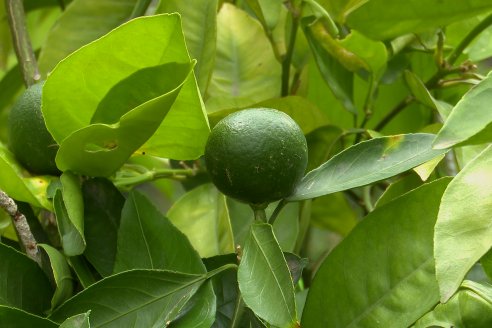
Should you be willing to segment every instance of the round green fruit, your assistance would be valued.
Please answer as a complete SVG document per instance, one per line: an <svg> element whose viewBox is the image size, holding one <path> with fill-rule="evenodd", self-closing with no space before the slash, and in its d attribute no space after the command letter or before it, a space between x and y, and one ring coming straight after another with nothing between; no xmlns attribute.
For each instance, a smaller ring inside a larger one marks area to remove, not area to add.
<svg viewBox="0 0 492 328"><path fill-rule="evenodd" d="M277 110L264 108L255 108L238 111L224 118L212 129L207 142L205 152L205 160L207 168L213 182L221 192L228 196L256 206L263 206L269 203L290 196L296 185L303 176L307 165L308 154L306 140L299 126L286 114Z"/></svg>
<svg viewBox="0 0 492 328"><path fill-rule="evenodd" d="M8 120L9 134L9 147L22 166L32 173L37 174L47 174L58 175L59 171L55 163L55 158L58 146L47 129L45 123L41 110L41 104L42 90L44 83L38 83L28 88L19 98L10 111Z"/></svg>

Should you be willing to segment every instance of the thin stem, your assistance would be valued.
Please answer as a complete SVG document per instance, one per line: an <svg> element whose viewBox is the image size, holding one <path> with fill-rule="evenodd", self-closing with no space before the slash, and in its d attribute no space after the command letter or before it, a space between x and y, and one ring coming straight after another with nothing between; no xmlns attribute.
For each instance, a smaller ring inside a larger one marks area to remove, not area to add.
<svg viewBox="0 0 492 328"><path fill-rule="evenodd" d="M282 199L277 205L269 220L267 221L272 225L273 225L278 216L281 211L285 206L287 203L288 202L284 199Z"/></svg>
<svg viewBox="0 0 492 328"><path fill-rule="evenodd" d="M124 177L118 177L114 179L114 185L121 188L125 186L126 188L163 178L175 179L176 180L181 180L187 177L196 176L196 170L192 169L157 169L145 172L136 176Z"/></svg>
<svg viewBox="0 0 492 328"><path fill-rule="evenodd" d="M251 205L252 209L253 209L255 221L260 222L267 222L266 214L265 211L265 207L261 206L259 206Z"/></svg>
<svg viewBox="0 0 492 328"><path fill-rule="evenodd" d="M289 42L286 54L282 61L282 76L281 95L282 97L287 96L289 92L290 72L292 59L296 40L297 32L299 25L299 19L300 15L297 9L293 5L290 0L287 4L292 15L292 23Z"/></svg>
<svg viewBox="0 0 492 328"><path fill-rule="evenodd" d="M28 257L29 257L41 266L41 256L37 248L37 243L31 231L26 218L23 214L19 212L16 203L7 194L0 190L0 207L4 209L12 219L17 234L19 239L20 239L22 248L24 249Z"/></svg>
<svg viewBox="0 0 492 328"><path fill-rule="evenodd" d="M371 186L366 186L362 188L362 197L364 204L365 207L368 213L372 212L374 210L374 206L372 202L371 193Z"/></svg>
<svg viewBox="0 0 492 328"><path fill-rule="evenodd" d="M130 19L145 15L146 12L152 0L138 0L130 16Z"/></svg>
<svg viewBox="0 0 492 328"><path fill-rule="evenodd" d="M41 78L34 53L31 44L25 21L25 14L22 0L5 0L6 10L14 47L15 51L26 87L28 87L38 82Z"/></svg>
<svg viewBox="0 0 492 328"><path fill-rule="evenodd" d="M311 216L311 209L312 201L310 198L309 200L305 200L300 203L299 216L300 216L299 221L299 229L295 247L293 252L296 254L300 254L309 228Z"/></svg>
<svg viewBox="0 0 492 328"><path fill-rule="evenodd" d="M462 53L475 38L484 30L489 26L492 25L492 14L490 14L469 32L461 41L458 45L447 58L447 62L450 66L453 65Z"/></svg>

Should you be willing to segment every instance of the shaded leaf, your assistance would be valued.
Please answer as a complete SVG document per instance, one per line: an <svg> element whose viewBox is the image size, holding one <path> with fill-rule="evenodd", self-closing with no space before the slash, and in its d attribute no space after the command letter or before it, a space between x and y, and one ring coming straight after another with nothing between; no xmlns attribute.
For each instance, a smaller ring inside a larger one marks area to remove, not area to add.
<svg viewBox="0 0 492 328"><path fill-rule="evenodd" d="M0 267L0 305L4 305L24 310L34 314L41 314L50 308L50 301L53 293L52 288L46 276L36 263L23 254L10 247L0 243L0 256L2 264Z"/></svg>
<svg viewBox="0 0 492 328"><path fill-rule="evenodd" d="M77 49L100 37L125 21L129 18L137 0L123 0L119 1L105 0L74 0L66 9L48 34L45 43L39 56L39 66L41 71L46 74L52 70L58 62Z"/></svg>
<svg viewBox="0 0 492 328"><path fill-rule="evenodd" d="M68 257L67 259L70 265L77 277L79 282L83 288L86 288L98 281L101 278L90 265L87 260L83 256L79 255L80 256L76 256Z"/></svg>
<svg viewBox="0 0 492 328"><path fill-rule="evenodd" d="M414 173L407 175L390 184L379 198L375 204L375 207L379 207L414 189L415 189L423 184L422 181L417 174Z"/></svg>
<svg viewBox="0 0 492 328"><path fill-rule="evenodd" d="M342 236L346 236L358 223L356 212L351 207L344 195L340 192L335 193L319 197L313 200L311 210L311 223L321 228L336 232Z"/></svg>
<svg viewBox="0 0 492 328"><path fill-rule="evenodd" d="M238 270L238 282L244 302L250 308L259 316L273 325L280 327L289 327L294 326L297 320L294 292L294 288L287 264L272 230L271 226L267 224L256 223L251 226L251 230L245 242L240 264Z"/></svg>
<svg viewBox="0 0 492 328"><path fill-rule="evenodd" d="M90 319L92 328L102 327L111 328L127 327L129 322L134 327L161 327L178 317L184 306L198 289L205 279L205 276L166 271L148 270L133 270L117 274L104 279L92 285L76 295L59 307L50 315L50 319L56 322L60 322L71 316L84 312L91 311Z"/></svg>
<svg viewBox="0 0 492 328"><path fill-rule="evenodd" d="M429 310L438 302L439 297L434 272L433 245L433 229L437 216L440 198L450 179L442 179L421 187L371 212L327 257L317 272L309 291L302 318L302 325L308 327L344 327L353 326L376 327L407 327Z"/></svg>
<svg viewBox="0 0 492 328"><path fill-rule="evenodd" d="M475 143L483 143L492 141L492 134L491 130L492 118L492 114L489 108L492 98L492 72L488 76L464 95L454 108L436 137L434 144L434 148L447 148L470 139L471 138L480 134L485 134L485 140L479 140Z"/></svg>
<svg viewBox="0 0 492 328"><path fill-rule="evenodd" d="M456 327L463 327L486 328L492 326L492 286L481 284L471 281L465 281L458 291L449 301L444 304L439 304L430 312L424 316L415 323L415 328L426 328L432 326L436 326L449 328Z"/></svg>
<svg viewBox="0 0 492 328"><path fill-rule="evenodd" d="M466 1L458 0L449 0L445 4L438 0L411 0L403 2L390 2L383 0L372 0L367 1L349 14L347 18L347 23L350 27L362 32L373 39L380 40L389 39L401 35L409 33L417 33L422 32L429 28L444 26L457 21L483 13L488 10L492 9L492 4L487 0L470 0Z"/></svg>
<svg viewBox="0 0 492 328"><path fill-rule="evenodd" d="M466 274L470 269L492 246L492 227L490 223L492 212L492 146L489 146L456 175L444 194L441 202L438 219L435 227L434 248L436 263L436 274L439 284L442 302L447 301L459 287Z"/></svg>
<svg viewBox="0 0 492 328"><path fill-rule="evenodd" d="M24 311L20 309L0 305L0 326L3 328L24 328L28 327L45 328L56 328L59 326L53 322L49 320L35 315Z"/></svg>
<svg viewBox="0 0 492 328"><path fill-rule="evenodd" d="M274 57L273 50L259 22L240 9L228 3L223 3L217 17L217 50L214 69L211 79L206 100L207 111L211 112L221 109L247 106L268 99L280 96L280 65Z"/></svg>
<svg viewBox="0 0 492 328"><path fill-rule="evenodd" d="M434 150L430 147L435 135L429 134L406 134L377 138L357 144L336 155L319 167L311 171L301 180L293 194L287 199L292 201L312 198L331 193L369 184L401 173L446 152L446 150Z"/></svg>
<svg viewBox="0 0 492 328"><path fill-rule="evenodd" d="M225 196L219 192L212 184L205 184L188 192L176 202L172 205L167 214L170 221L182 232L187 236L193 247L197 250L201 257L207 257L234 252L234 239L226 203Z"/></svg>
<svg viewBox="0 0 492 328"><path fill-rule="evenodd" d="M69 266L63 254L53 247L49 245L45 244L38 244L38 247L42 249L46 254L48 258L48 262L49 268L51 272L53 283L55 287L55 291L51 300L51 308L54 309L59 305L72 296L73 288L72 277Z"/></svg>
<svg viewBox="0 0 492 328"><path fill-rule="evenodd" d="M213 289L212 282L209 280L201 286L182 310L183 316L179 318L170 324L169 327L178 328L209 328L215 320L216 308L216 298Z"/></svg>
<svg viewBox="0 0 492 328"><path fill-rule="evenodd" d="M334 154L343 150L342 146L340 142L343 134L343 130L336 126L330 125L326 125L318 128L306 135L306 139L308 146L308 166L307 170L308 172L326 162Z"/></svg>
<svg viewBox="0 0 492 328"><path fill-rule="evenodd" d="M110 181L100 178L85 180L82 186L82 190L84 201L84 226L87 244L84 255L102 276L108 276L112 274L116 252L117 238L121 214L125 199L114 185Z"/></svg>
<svg viewBox="0 0 492 328"><path fill-rule="evenodd" d="M206 270L199 256L183 233L176 228L167 218L163 216L145 196L137 191L131 191L127 199L122 214L118 235L117 250L114 268L114 273L137 268L148 269L164 269L189 273L204 273Z"/></svg>

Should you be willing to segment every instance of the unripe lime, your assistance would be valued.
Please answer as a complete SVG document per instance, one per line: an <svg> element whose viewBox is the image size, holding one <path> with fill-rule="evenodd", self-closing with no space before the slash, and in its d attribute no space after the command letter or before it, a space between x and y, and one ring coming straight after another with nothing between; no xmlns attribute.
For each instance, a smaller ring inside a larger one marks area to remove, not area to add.
<svg viewBox="0 0 492 328"><path fill-rule="evenodd" d="M9 128L9 145L11 150L19 162L29 171L36 174L51 174L55 175L60 173L55 164L55 158L58 147L52 136L47 130L41 110L41 102L43 83L38 83L28 88L19 98L12 108L9 114L8 124Z"/></svg>
<svg viewBox="0 0 492 328"><path fill-rule="evenodd" d="M303 175L307 165L307 145L306 140L300 128L287 114L273 109L261 108L254 108L236 112L224 118L212 129L207 142L205 152L205 158L207 169L213 182L221 192L238 200L255 205L263 205L289 196Z"/></svg>

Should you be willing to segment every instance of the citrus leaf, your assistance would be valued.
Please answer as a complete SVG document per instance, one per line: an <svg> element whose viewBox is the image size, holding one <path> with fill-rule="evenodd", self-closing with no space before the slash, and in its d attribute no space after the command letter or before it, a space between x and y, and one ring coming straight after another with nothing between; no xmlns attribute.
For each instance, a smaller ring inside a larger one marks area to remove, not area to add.
<svg viewBox="0 0 492 328"><path fill-rule="evenodd" d="M353 229L351 233L329 254L317 272L309 291L302 318L302 327L407 327L433 307L439 300L438 288L434 272L433 245L433 229L437 216L440 198L450 179L442 179L418 188L373 211Z"/></svg>
<svg viewBox="0 0 492 328"><path fill-rule="evenodd" d="M77 50L59 63L47 79L43 93L43 113L48 129L59 144L73 133L90 125L93 116L99 104L111 89L140 70L171 63L190 63L178 14L164 14L137 18L124 24L97 40ZM177 86L182 84L183 97L178 96L175 104L162 123L153 121L159 128L155 131L148 132L148 137L152 136L141 148L146 151L158 156L175 158L180 157L196 158L202 154L207 135L209 130L201 103L200 97L193 74L183 81L185 77L172 74L169 83ZM126 98L133 96L131 86L126 85ZM144 135L139 129L148 129L133 121L135 125L134 130ZM157 85L150 85L153 90L158 89ZM160 81L155 76L151 82ZM168 107L161 110L167 113ZM82 88L80 81L85 81ZM165 93L171 90L160 90ZM153 106L147 103L141 105ZM101 133L99 127L96 132Z"/></svg>
<svg viewBox="0 0 492 328"><path fill-rule="evenodd" d="M431 148L434 135L430 134L403 134L372 139L355 145L343 151L306 175L298 185L294 193L287 199L292 201L312 198L369 184L399 174L446 152L446 150L435 150Z"/></svg>
<svg viewBox="0 0 492 328"><path fill-rule="evenodd" d="M39 315L50 308L50 302L53 291L47 278L43 272L36 263L23 254L10 247L0 243L0 257L2 261L0 268L0 304L17 308Z"/></svg>
<svg viewBox="0 0 492 328"><path fill-rule="evenodd" d="M206 100L207 111L211 112L225 108L244 107L280 95L280 65L275 57L271 46L260 23L247 13L228 3L223 3L217 17L217 50L214 69L211 79Z"/></svg>
<svg viewBox="0 0 492 328"><path fill-rule="evenodd" d="M193 246L198 252L201 257L210 257L222 254L233 253L235 249L231 225L226 205L225 197L211 184L205 184L192 190L184 195L176 202L172 205L167 214L170 221L182 232L186 235Z"/></svg>
<svg viewBox="0 0 492 328"><path fill-rule="evenodd" d="M492 227L489 222L492 214L492 146L489 146L458 173L448 187L442 198L438 219L435 228L434 246L436 263L436 274L440 289L442 303L447 301L459 287L466 274L471 268L492 246Z"/></svg>
<svg viewBox="0 0 492 328"><path fill-rule="evenodd" d="M262 318L271 324L280 327L289 327L294 326L297 320L293 282L285 259L273 233L271 225L260 223L253 224L244 244L241 260L238 270L238 281L241 294L246 305L253 310L255 314Z"/></svg>
<svg viewBox="0 0 492 328"><path fill-rule="evenodd" d="M51 303L51 308L54 309L59 305L72 296L73 288L72 277L69 266L63 254L53 247L49 245L45 244L38 244L38 247L42 249L46 254L48 258L50 272L51 272L53 280L55 287L55 291L52 298Z"/></svg>
<svg viewBox="0 0 492 328"><path fill-rule="evenodd" d="M91 311L90 319L92 328L104 327L109 328L119 328L128 326L137 327L162 327L177 318L185 305L198 289L207 277L203 275L194 275L168 271L148 270L133 270L124 272L105 278L85 289L60 306L50 315L50 319L56 322L60 322L71 316L84 312Z"/></svg>
<svg viewBox="0 0 492 328"><path fill-rule="evenodd" d="M172 326L174 328L207 328L211 327L215 320L216 310L216 299L211 280L209 280L203 284L193 296L182 311L185 314L174 322Z"/></svg>
<svg viewBox="0 0 492 328"><path fill-rule="evenodd" d="M89 319L90 311L88 311L88 312L73 316L65 320L59 327L60 328L91 328Z"/></svg>
<svg viewBox="0 0 492 328"><path fill-rule="evenodd" d="M46 37L46 40L39 56L39 66L41 71L46 74L52 70L58 62L68 55L82 46L100 37L127 20L130 16L137 0L122 0L117 2L110 0L74 0L69 4Z"/></svg>
<svg viewBox="0 0 492 328"><path fill-rule="evenodd" d="M190 273L204 273L206 270L199 256L183 233L176 228L167 218L162 215L144 195L136 191L131 191L123 209L118 235L117 250L114 268L114 272L120 272L126 270L138 268L149 269L164 269Z"/></svg>
<svg viewBox="0 0 492 328"><path fill-rule="evenodd" d="M366 2L348 14L346 23L352 28L362 32L371 38L377 40L385 40L409 33L417 33L425 31L430 28L444 26L457 21L472 17L492 9L492 3L487 0L448 0L444 6L441 0L410 0L403 2L389 2L385 0L371 0Z"/></svg>
<svg viewBox="0 0 492 328"><path fill-rule="evenodd" d="M23 328L27 327L46 328L56 328L59 326L53 322L49 320L35 315L24 311L20 309L0 305L0 326L3 328Z"/></svg>
<svg viewBox="0 0 492 328"><path fill-rule="evenodd" d="M13 154L0 142L0 189L12 198L16 200L26 202L37 207L42 207L51 211L52 207L46 196L46 191L49 184L54 178L50 176L30 176L21 166L16 160Z"/></svg>
<svg viewBox="0 0 492 328"><path fill-rule="evenodd" d="M464 281L458 292L445 304L439 304L430 312L416 322L414 328L425 328L433 326L446 327L490 327L492 324L492 286L478 283L471 281Z"/></svg>
<svg viewBox="0 0 492 328"><path fill-rule="evenodd" d="M79 177L70 172L64 172L60 178L62 188L56 190L53 202L59 232L64 253L69 256L79 255L83 253L86 246L84 234L84 224L83 199L80 187Z"/></svg>
<svg viewBox="0 0 492 328"><path fill-rule="evenodd" d="M84 228L87 244L84 255L91 264L103 277L111 275L113 270L116 252L117 238L121 214L125 199L112 183L105 179L99 178L84 181L82 188L84 203Z"/></svg>
<svg viewBox="0 0 492 328"><path fill-rule="evenodd" d="M217 20L218 0L194 0L193 5L179 0L168 0L163 2L162 0L155 13L166 13L179 12L182 18L183 30L186 40L186 44L191 57L197 59L197 64L194 70L200 92L205 96L214 65L216 46Z"/></svg>
<svg viewBox="0 0 492 328"><path fill-rule="evenodd" d="M492 72L488 76L464 95L454 108L436 137L434 144L434 148L447 148L462 142L466 141L480 133L487 133L489 137L487 141L492 141L492 136L490 126L492 122L492 114L489 108L490 103L492 99Z"/></svg>
<svg viewBox="0 0 492 328"><path fill-rule="evenodd" d="M189 64L183 64L171 63L152 68L150 71L153 77L157 77L154 81L149 79L149 74L141 74L150 70L144 69L139 71L115 85L101 101L94 113L93 119L115 124L107 124L95 123L76 131L62 141L56 157L57 166L63 171L70 170L90 176L109 176L122 166L129 157L150 138L157 129L173 104L182 85L189 75L192 68ZM133 107L131 102L123 95L128 93L128 86L138 81L159 85L159 90L151 90L150 94L156 97L148 101L141 99L142 93L137 90L138 96L131 95L134 101L143 103L127 112L121 113L116 112L125 110L125 105L121 106L121 100L128 106ZM105 116L99 113L99 108L112 112ZM163 78L171 83L156 83ZM175 78L171 80L166 78L172 73ZM122 114L121 119L118 114ZM118 121L114 122L115 117Z"/></svg>

